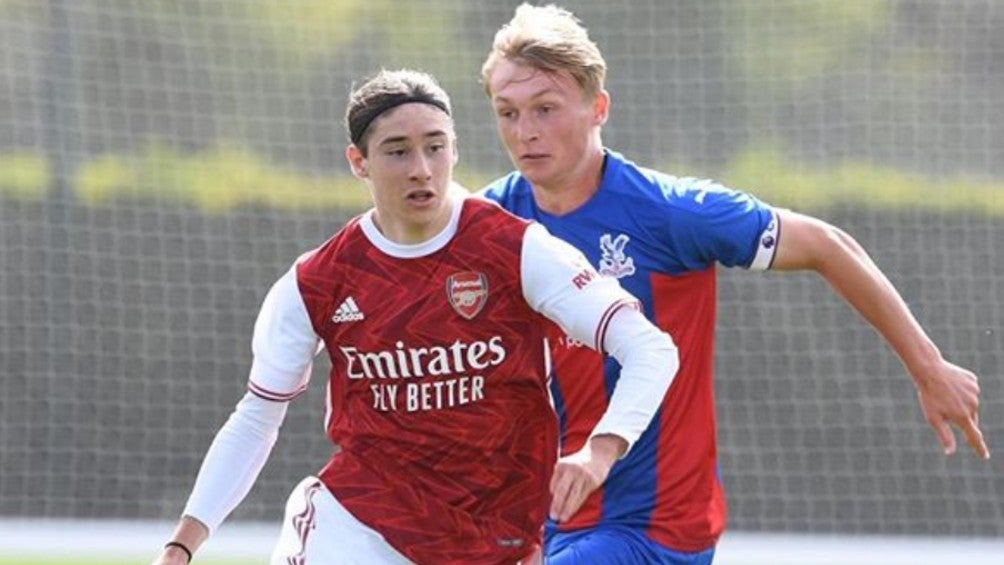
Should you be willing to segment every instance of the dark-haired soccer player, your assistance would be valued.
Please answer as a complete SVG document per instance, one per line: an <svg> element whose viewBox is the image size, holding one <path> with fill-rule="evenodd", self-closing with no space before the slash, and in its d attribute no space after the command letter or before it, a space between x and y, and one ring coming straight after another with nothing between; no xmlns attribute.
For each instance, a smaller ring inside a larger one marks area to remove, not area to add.
<svg viewBox="0 0 1004 565"><path fill-rule="evenodd" d="M328 437L341 447L317 476L304 479L292 492L272 564L508 564L537 562L553 479L557 502L578 506L647 426L676 371L677 361L674 344L637 310L637 302L611 279L600 276L579 253L538 226L481 199L465 198L450 186L457 155L449 98L430 76L412 71L383 71L354 91L348 104L347 123L351 141L346 154L353 171L371 190L375 208L351 221L324 244L300 258L269 291L255 325L249 390L212 444L176 531L155 564L182 565L245 496L269 454L290 400L305 390L313 358L322 345L331 358L326 425ZM557 426L547 387L545 328L554 321L577 339L617 358L625 369L612 401L575 458L557 463Z"/></svg>

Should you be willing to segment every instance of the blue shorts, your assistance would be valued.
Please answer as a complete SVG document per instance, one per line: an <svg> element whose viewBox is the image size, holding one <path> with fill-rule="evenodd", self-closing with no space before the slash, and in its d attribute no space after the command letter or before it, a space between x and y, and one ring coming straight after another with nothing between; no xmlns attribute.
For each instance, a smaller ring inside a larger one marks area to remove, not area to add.
<svg viewBox="0 0 1004 565"><path fill-rule="evenodd" d="M637 530L621 526L603 526L595 528L566 532L559 532L547 529L545 565L585 565L589 564L620 565L711 565L714 555L714 548L694 553L679 552L668 549L651 540L643 533Z"/></svg>

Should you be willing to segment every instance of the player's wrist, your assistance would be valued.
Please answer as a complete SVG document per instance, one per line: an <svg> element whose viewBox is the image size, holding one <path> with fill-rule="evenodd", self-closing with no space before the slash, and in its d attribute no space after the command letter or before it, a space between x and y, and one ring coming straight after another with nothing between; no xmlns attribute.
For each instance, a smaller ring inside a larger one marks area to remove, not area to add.
<svg viewBox="0 0 1004 565"><path fill-rule="evenodd" d="M164 545L165 554L169 556L180 556L184 558L186 563L191 563L193 556L191 549L185 544L181 542L172 540L168 542Z"/></svg>
<svg viewBox="0 0 1004 565"><path fill-rule="evenodd" d="M903 364L917 385L925 384L925 382L937 377L945 361L940 349L929 339L924 337L910 341L908 345L895 348Z"/></svg>
<svg viewBox="0 0 1004 565"><path fill-rule="evenodd" d="M604 462L611 465L619 459L626 453L628 446L628 442L619 436L612 434L599 434L590 438L590 448L593 458Z"/></svg>
<svg viewBox="0 0 1004 565"><path fill-rule="evenodd" d="M919 354L910 362L905 365L916 386L923 388L937 381L943 374L945 363L945 359L941 356L940 352L935 348L932 350L926 350L923 354Z"/></svg>

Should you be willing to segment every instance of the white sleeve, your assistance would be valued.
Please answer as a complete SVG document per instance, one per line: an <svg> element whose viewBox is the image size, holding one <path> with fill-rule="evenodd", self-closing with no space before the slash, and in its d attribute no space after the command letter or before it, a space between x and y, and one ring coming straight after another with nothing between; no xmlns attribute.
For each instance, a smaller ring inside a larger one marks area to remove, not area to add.
<svg viewBox="0 0 1004 565"><path fill-rule="evenodd" d="M319 350L320 339L315 333L296 281L295 265L277 281L267 294L255 323L252 344L254 356L248 382L248 392L238 404L228 420L217 434L204 459L184 513L200 521L213 532L246 496L265 463L276 439L290 399L305 391L310 375L313 358Z"/></svg>
<svg viewBox="0 0 1004 565"><path fill-rule="evenodd" d="M625 439L630 447L647 428L660 406L679 368L678 350L669 335L660 331L638 310L623 308L617 311L610 321L605 337L604 348L621 364L621 372L607 409L589 436L613 434Z"/></svg>
<svg viewBox="0 0 1004 565"><path fill-rule="evenodd" d="M268 401L248 391L237 405L235 410L217 434L203 461L194 486L183 513L196 519L208 527L211 534L246 496L264 465L275 442L289 403Z"/></svg>
<svg viewBox="0 0 1004 565"><path fill-rule="evenodd" d="M255 324L252 345L254 357L249 377L248 389L262 398L277 401L288 401L303 392L306 388L309 380L313 358L320 350L320 339L315 333L296 281L296 270L295 265L275 283L266 296Z"/></svg>
<svg viewBox="0 0 1004 565"><path fill-rule="evenodd" d="M599 351L606 351L621 364L621 375L606 411L590 435L615 434L628 442L628 450L648 426L662 402L679 365L678 352L670 337L648 321L640 311L637 300L621 288L615 279L600 276L580 252L570 245L549 235L541 225L533 224L527 230L522 249L521 265L524 296L531 307L555 322L571 337Z"/></svg>

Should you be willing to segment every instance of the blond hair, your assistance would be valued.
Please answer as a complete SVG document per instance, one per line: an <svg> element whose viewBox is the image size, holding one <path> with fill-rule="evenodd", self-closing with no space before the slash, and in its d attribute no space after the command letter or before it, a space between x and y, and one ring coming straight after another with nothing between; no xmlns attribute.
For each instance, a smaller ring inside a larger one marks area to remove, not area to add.
<svg viewBox="0 0 1004 565"><path fill-rule="evenodd" d="M486 92L491 95L489 81L492 73L499 62L505 60L539 69L551 73L567 71L589 98L603 91L606 71L606 64L598 47L589 37L587 31L573 14L567 10L554 5L534 6L524 3L517 8L511 21L501 27L495 35L492 48L482 67L482 79Z"/></svg>

